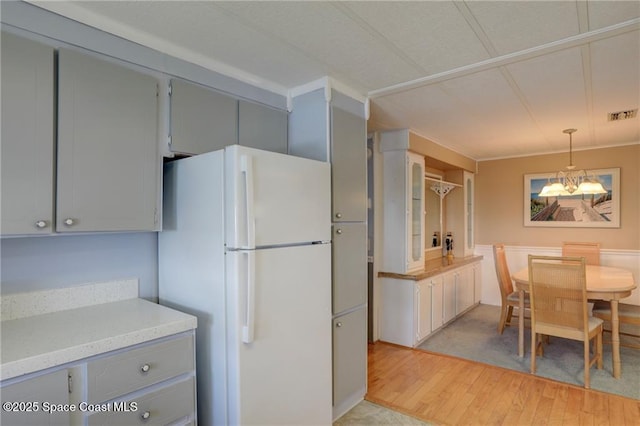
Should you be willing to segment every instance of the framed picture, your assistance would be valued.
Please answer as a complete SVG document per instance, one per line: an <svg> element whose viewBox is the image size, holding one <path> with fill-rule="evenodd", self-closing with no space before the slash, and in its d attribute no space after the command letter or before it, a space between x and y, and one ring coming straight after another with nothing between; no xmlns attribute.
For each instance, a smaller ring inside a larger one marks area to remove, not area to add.
<svg viewBox="0 0 640 426"><path fill-rule="evenodd" d="M551 180L556 179L556 173L524 174L524 226L539 227L579 227L602 228L620 228L620 168L604 169L588 170L589 176L595 176L607 192L605 194L538 197L538 195L544 186Z"/></svg>

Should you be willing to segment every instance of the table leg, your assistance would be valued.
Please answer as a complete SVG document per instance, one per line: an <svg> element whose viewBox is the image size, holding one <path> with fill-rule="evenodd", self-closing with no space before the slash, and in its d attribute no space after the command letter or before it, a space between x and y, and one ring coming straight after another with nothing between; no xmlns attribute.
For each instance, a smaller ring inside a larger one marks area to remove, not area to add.
<svg viewBox="0 0 640 426"><path fill-rule="evenodd" d="M524 357L524 296L525 294L523 290L519 290L519 297L518 322L519 326L518 330L518 353L519 357Z"/></svg>
<svg viewBox="0 0 640 426"><path fill-rule="evenodd" d="M621 374L620 347L619 324L618 304L618 300L610 300L611 312L611 322L612 344L613 374L614 378L620 378Z"/></svg>

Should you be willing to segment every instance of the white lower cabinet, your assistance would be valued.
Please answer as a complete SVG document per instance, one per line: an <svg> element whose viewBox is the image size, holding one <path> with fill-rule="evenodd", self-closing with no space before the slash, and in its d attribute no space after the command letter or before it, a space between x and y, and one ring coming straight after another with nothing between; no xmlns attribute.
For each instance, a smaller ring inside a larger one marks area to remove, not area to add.
<svg viewBox="0 0 640 426"><path fill-rule="evenodd" d="M390 278L381 278L381 299L380 340L409 347L416 347L436 331L468 310L480 300L476 293L479 289L479 263L474 263L417 281L412 279Z"/></svg>
<svg viewBox="0 0 640 426"><path fill-rule="evenodd" d="M442 307L443 305L443 323L447 323L454 319L456 315L456 272L451 272L444 274L443 279L444 279L443 294Z"/></svg>
<svg viewBox="0 0 640 426"><path fill-rule="evenodd" d="M18 412L2 411L1 416L2 424L11 425L177 425L196 424L195 334L191 331L84 359L57 369L53 368L46 372L30 374L27 379L13 379L1 384L2 403L13 402L22 410ZM38 401L38 412L26 415L23 411L27 404ZM44 406L58 408L55 412L47 413Z"/></svg>
<svg viewBox="0 0 640 426"><path fill-rule="evenodd" d="M432 331L439 329L444 323L444 307L443 303L444 297L444 277L440 275L429 279L432 296L431 314L432 318Z"/></svg>

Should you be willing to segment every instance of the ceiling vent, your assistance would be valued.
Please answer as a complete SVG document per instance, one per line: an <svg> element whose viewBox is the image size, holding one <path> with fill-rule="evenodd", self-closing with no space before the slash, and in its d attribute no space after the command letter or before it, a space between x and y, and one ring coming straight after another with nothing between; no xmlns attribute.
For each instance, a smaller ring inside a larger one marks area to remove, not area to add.
<svg viewBox="0 0 640 426"><path fill-rule="evenodd" d="M608 121L617 121L634 118L636 117L638 109L632 109L634 110L629 110L610 113L608 115Z"/></svg>

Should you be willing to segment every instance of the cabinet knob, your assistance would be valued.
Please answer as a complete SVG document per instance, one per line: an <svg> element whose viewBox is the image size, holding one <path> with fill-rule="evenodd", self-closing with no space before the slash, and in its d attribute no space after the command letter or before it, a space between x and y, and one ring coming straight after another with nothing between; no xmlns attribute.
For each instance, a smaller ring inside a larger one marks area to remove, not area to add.
<svg viewBox="0 0 640 426"><path fill-rule="evenodd" d="M75 220L71 218L68 218L64 220L64 225L69 226L73 226L75 224Z"/></svg>
<svg viewBox="0 0 640 426"><path fill-rule="evenodd" d="M46 228L48 224L47 221L43 220L39 220L35 222L35 226L40 229Z"/></svg>
<svg viewBox="0 0 640 426"><path fill-rule="evenodd" d="M342 327L342 323L341 322L337 322L339 323L336 323L336 327L338 328Z"/></svg>
<svg viewBox="0 0 640 426"><path fill-rule="evenodd" d="M343 233L342 229L337 229L336 232L338 234L342 234Z"/></svg>
<svg viewBox="0 0 640 426"><path fill-rule="evenodd" d="M338 213L335 214L335 217L338 218L342 218L342 214L338 212Z"/></svg>
<svg viewBox="0 0 640 426"><path fill-rule="evenodd" d="M146 373L150 370L150 366L149 364L145 364L140 368L141 372Z"/></svg>
<svg viewBox="0 0 640 426"><path fill-rule="evenodd" d="M150 413L149 411L146 411L140 415L141 419L143 420L147 420L149 419L151 414Z"/></svg>

